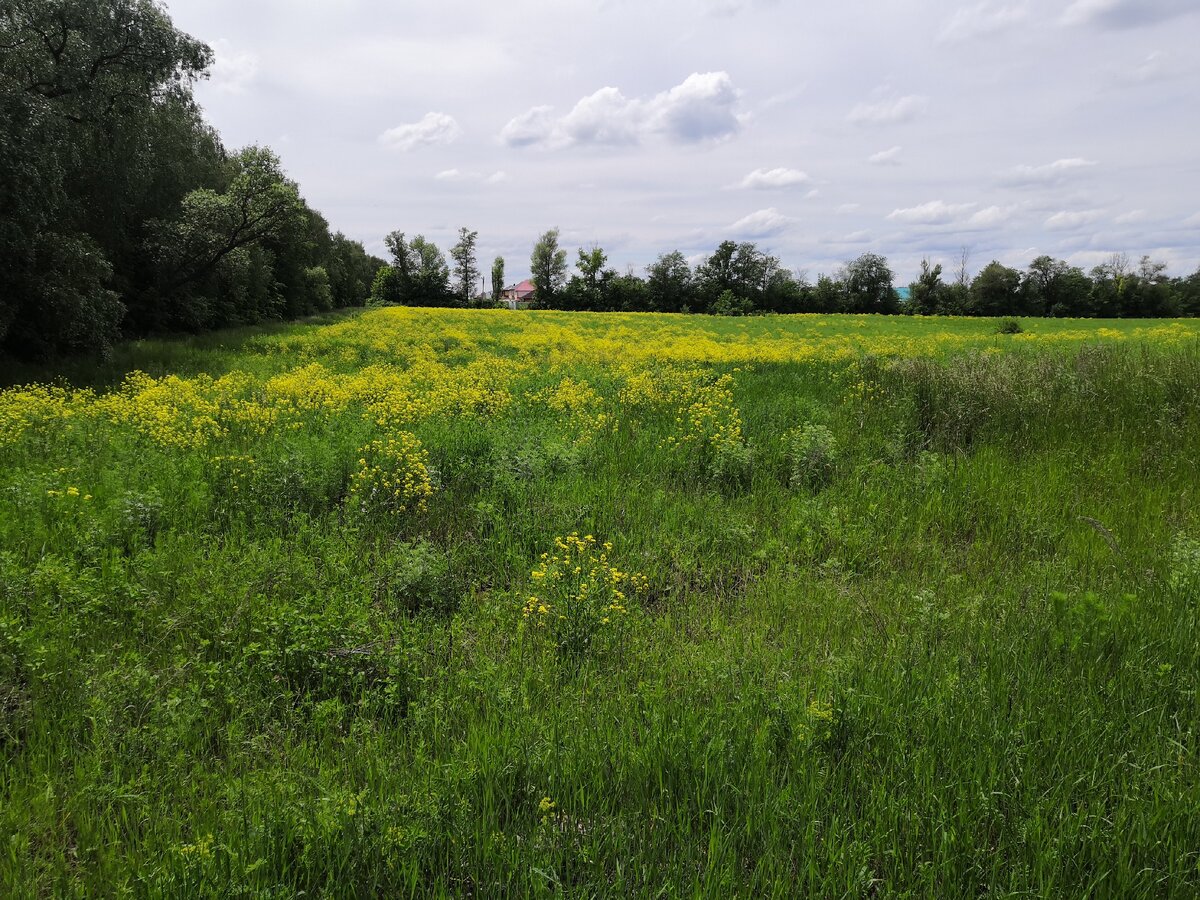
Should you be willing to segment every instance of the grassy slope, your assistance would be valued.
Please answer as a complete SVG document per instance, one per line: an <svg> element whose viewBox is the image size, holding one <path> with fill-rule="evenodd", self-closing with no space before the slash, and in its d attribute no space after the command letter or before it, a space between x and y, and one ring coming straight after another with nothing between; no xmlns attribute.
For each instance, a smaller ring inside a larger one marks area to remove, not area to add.
<svg viewBox="0 0 1200 900"><path fill-rule="evenodd" d="M78 384L113 384L124 370L253 375L239 387L205 387L229 413L231 398L280 415L264 428L235 427L190 446L169 445L199 413L176 393L129 400L176 417L150 426L76 397L0 447L0 831L0 880L16 894L271 893L671 896L1193 896L1200 888L1196 613L1200 583L1197 516L1200 354L1191 324L1033 321L1029 336L995 336L990 321L810 317L746 320L388 311L345 322L125 347L109 367L71 373ZM572 530L614 542L613 559L650 583L620 628L601 628L586 653L561 654L520 615L539 556ZM410 387L446 404L401 418L428 450L438 486L425 512L364 518L346 493L363 445L388 430L362 411L370 385L338 381L379 362L423 379ZM721 408L708 372L733 375L732 404L753 454L707 439L685 454L665 442L690 430L686 409L647 403L625 388L644 370ZM838 447L830 477L797 482L792 430L807 422L826 426ZM268 379L318 360L299 382L327 385L329 402L278 413L285 390ZM600 401L556 407L545 398L568 378L591 385ZM487 385L512 393L504 403L480 399ZM477 378L455 379L474 360Z"/></svg>

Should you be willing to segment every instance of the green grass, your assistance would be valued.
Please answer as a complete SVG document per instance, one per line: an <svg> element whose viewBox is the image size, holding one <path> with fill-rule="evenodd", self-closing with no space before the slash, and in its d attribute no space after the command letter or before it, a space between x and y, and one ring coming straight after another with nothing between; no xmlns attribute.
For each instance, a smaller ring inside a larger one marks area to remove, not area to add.
<svg viewBox="0 0 1200 900"><path fill-rule="evenodd" d="M249 385L212 395L271 407L268 378L319 360L329 384L383 362L412 377L432 358L435 392L471 363L512 397L502 408L409 415L404 426L425 445L436 488L424 513L361 515L348 491L363 445L387 431L363 411L365 393L257 431L233 428L194 447L177 447L76 397L73 414L36 417L0 450L0 879L10 896L167 896L1192 897L1200 893L1199 644L1200 345L1189 326L1023 320L1026 335L995 335L995 322L835 316L728 320L707 317L383 312L356 319L120 347L112 362L64 373L75 385L113 386L132 368L154 375L249 372ZM540 556L571 531L612 542L614 564L649 581L618 626L599 628L587 648L561 652L521 614ZM665 384L683 367L692 386L728 373L743 440L669 450L685 412L622 394L639 371ZM593 388L608 422L593 429L544 399L566 376ZM220 457L253 456L245 475ZM9 377L49 380L28 368Z"/></svg>

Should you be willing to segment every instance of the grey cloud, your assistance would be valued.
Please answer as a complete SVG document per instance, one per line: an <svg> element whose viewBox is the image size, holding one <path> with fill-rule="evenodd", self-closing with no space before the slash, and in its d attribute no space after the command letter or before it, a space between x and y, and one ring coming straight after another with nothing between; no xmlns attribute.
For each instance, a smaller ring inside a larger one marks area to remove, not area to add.
<svg viewBox="0 0 1200 900"><path fill-rule="evenodd" d="M1123 87L1136 87L1169 80L1185 74L1184 66L1167 54L1160 51L1153 51L1140 61L1132 64L1124 64L1110 69L1112 81Z"/></svg>
<svg viewBox="0 0 1200 900"><path fill-rule="evenodd" d="M1149 25L1198 11L1194 0L1074 0L1062 15L1062 24L1071 25L1091 24L1109 28L1130 28Z"/></svg>
<svg viewBox="0 0 1200 900"><path fill-rule="evenodd" d="M535 107L509 121L501 131L500 138L506 144L513 147L530 146L547 141L554 129L553 107L544 105Z"/></svg>
<svg viewBox="0 0 1200 900"><path fill-rule="evenodd" d="M731 17L751 12L758 8L764 8L778 5L779 0L704 0L703 8L707 14L719 17Z"/></svg>

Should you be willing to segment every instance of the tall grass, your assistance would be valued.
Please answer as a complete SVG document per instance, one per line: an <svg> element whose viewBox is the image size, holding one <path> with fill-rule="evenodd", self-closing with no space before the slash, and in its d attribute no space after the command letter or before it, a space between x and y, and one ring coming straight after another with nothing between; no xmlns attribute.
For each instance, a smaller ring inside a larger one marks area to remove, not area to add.
<svg viewBox="0 0 1200 900"><path fill-rule="evenodd" d="M943 326L845 316L741 323L660 317L430 315L381 327L379 317L253 335L229 351L220 340L125 349L129 369L250 374L240 386L130 395L153 422L81 395L25 413L0 450L0 883L11 896L354 896L1191 897L1200 892L1200 781L1197 777L1200 576L1199 347L1191 337L1103 337L1074 322L1046 345L963 319ZM532 573L569 533L611 542L610 565L646 579L619 617L563 642L525 615L529 598L559 597ZM397 430L414 436L428 457L405 455L398 472L426 470L432 490L425 509L362 502L363 447ZM306 406L269 380L319 359L303 384L326 398ZM189 441L207 401L226 430ZM602 349L642 335L632 363ZM389 377L399 386L391 402L366 410ZM420 414L395 401L419 381ZM18 406L13 391L0 397L0 427ZM346 381L392 359L394 371ZM711 343L715 363L688 358Z"/></svg>

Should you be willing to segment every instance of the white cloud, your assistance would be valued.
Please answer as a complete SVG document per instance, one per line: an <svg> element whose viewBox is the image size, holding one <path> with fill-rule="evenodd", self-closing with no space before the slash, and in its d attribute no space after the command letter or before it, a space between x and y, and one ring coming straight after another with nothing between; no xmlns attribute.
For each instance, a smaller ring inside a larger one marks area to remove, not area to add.
<svg viewBox="0 0 1200 900"><path fill-rule="evenodd" d="M1187 217L1183 221L1184 226L1200 226L1200 211Z"/></svg>
<svg viewBox="0 0 1200 900"><path fill-rule="evenodd" d="M1148 216L1146 211L1141 209L1136 209L1117 215L1113 220L1114 224L1134 224L1146 220Z"/></svg>
<svg viewBox="0 0 1200 900"><path fill-rule="evenodd" d="M1025 4L999 6L986 1L969 7L960 8L943 27L936 38L939 43L952 43L996 33L1020 23L1028 17L1028 9Z"/></svg>
<svg viewBox="0 0 1200 900"><path fill-rule="evenodd" d="M902 146L893 146L891 148L877 152L868 157L868 162L873 165L878 165L893 166L900 165L899 155L902 150Z"/></svg>
<svg viewBox="0 0 1200 900"><path fill-rule="evenodd" d="M1193 0L1074 0L1062 14L1061 23L1067 25L1094 25L1111 28L1131 28L1151 24L1198 11Z"/></svg>
<svg viewBox="0 0 1200 900"><path fill-rule="evenodd" d="M654 98L648 103L650 130L660 130L673 140L683 143L689 143L732 136L739 130L741 122L735 111L740 94L727 73L722 71L690 75L683 83Z"/></svg>
<svg viewBox="0 0 1200 900"><path fill-rule="evenodd" d="M810 184L811 178L804 172L799 170L781 167L768 170L763 168L757 169L745 176L735 187L743 189L765 190L787 188Z"/></svg>
<svg viewBox="0 0 1200 900"><path fill-rule="evenodd" d="M871 103L861 103L854 107L847 117L848 121L858 124L894 124L909 121L925 111L928 105L928 98L917 95L907 95L902 97Z"/></svg>
<svg viewBox="0 0 1200 900"><path fill-rule="evenodd" d="M500 134L501 141L509 146L518 147L528 146L544 142L548 139L554 127L554 123L551 106L537 106L512 119L505 125Z"/></svg>
<svg viewBox="0 0 1200 900"><path fill-rule="evenodd" d="M1052 215L1044 221L1044 227L1048 230L1073 230L1094 222L1098 220L1103 213L1099 210L1082 210L1080 211L1061 211Z"/></svg>
<svg viewBox="0 0 1200 900"><path fill-rule="evenodd" d="M501 142L513 147L537 145L557 149L578 145L632 145L651 135L661 136L675 143L697 143L728 138L740 131L743 119L738 111L739 93L727 72L692 73L679 85L648 98L628 98L616 87L605 87L578 101L567 115L555 118L552 106L538 106L510 120L500 132Z"/></svg>
<svg viewBox="0 0 1200 900"><path fill-rule="evenodd" d="M777 209L772 207L751 213L731 225L728 230L733 234L740 237L759 238L776 235L790 227L796 220L780 213Z"/></svg>
<svg viewBox="0 0 1200 900"><path fill-rule="evenodd" d="M850 214L860 209L861 204L857 203L848 203L839 205L836 209L835 212L840 215Z"/></svg>
<svg viewBox="0 0 1200 900"><path fill-rule="evenodd" d="M236 51L228 39L218 39L212 43L214 58L209 71L211 84L218 89L231 93L242 93L257 75L259 64L258 57L249 51Z"/></svg>
<svg viewBox="0 0 1200 900"><path fill-rule="evenodd" d="M726 17L742 15L751 12L754 8L777 5L778 0L705 0L703 6L707 14L719 17Z"/></svg>
<svg viewBox="0 0 1200 900"><path fill-rule="evenodd" d="M463 171L453 168L435 173L434 179L439 181L457 183L469 183L498 184L508 180L508 175L502 171L497 171L491 174L486 174L474 171Z"/></svg>
<svg viewBox="0 0 1200 900"><path fill-rule="evenodd" d="M1073 174L1098 165L1098 161L1081 158L1065 158L1040 166L1020 165L1002 174L1000 180L1002 184L1012 187L1043 187L1062 183Z"/></svg>
<svg viewBox="0 0 1200 900"><path fill-rule="evenodd" d="M605 87L578 101L574 108L557 123L568 143L621 145L637 143L638 137L637 108L615 87Z"/></svg>
<svg viewBox="0 0 1200 900"><path fill-rule="evenodd" d="M966 223L966 227L977 230L986 230L1000 227L1008 222L1014 211L1012 207L1006 208L995 205L979 210L971 215Z"/></svg>
<svg viewBox="0 0 1200 900"><path fill-rule="evenodd" d="M442 145L451 143L461 136L462 129L454 118L444 113L429 112L417 123L404 124L385 131L380 137L380 142L392 148L407 152L421 145Z"/></svg>
<svg viewBox="0 0 1200 900"><path fill-rule="evenodd" d="M886 217L890 220L910 224L931 225L948 224L960 218L975 207L975 203L951 204L939 200L935 200L913 207L895 209Z"/></svg>

